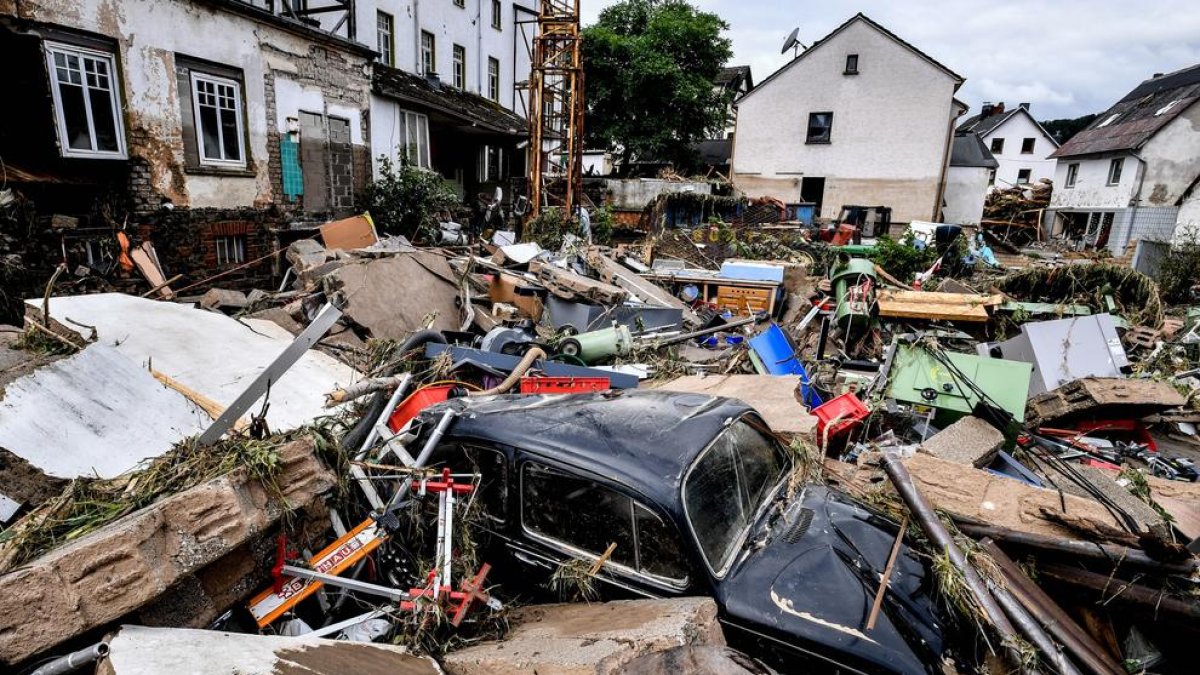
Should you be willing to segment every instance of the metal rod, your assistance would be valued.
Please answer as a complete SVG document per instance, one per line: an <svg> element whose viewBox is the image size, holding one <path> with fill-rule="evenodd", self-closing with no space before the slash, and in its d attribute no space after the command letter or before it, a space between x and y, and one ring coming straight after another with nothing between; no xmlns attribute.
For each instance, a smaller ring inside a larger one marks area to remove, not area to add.
<svg viewBox="0 0 1200 675"><path fill-rule="evenodd" d="M297 637L322 637L335 634L345 629L364 622L387 615L396 608L393 606L388 605L348 619L316 629L310 632Z"/></svg>
<svg viewBox="0 0 1200 675"><path fill-rule="evenodd" d="M421 468L425 466L437 445L457 415L454 410L445 410L437 425L414 462L412 468ZM404 481L399 487L385 509L387 511L394 509L399 502L408 492L410 488L410 482Z"/></svg>
<svg viewBox="0 0 1200 675"><path fill-rule="evenodd" d="M666 339L653 341L652 344L655 347L665 346L710 334L747 325L757 321L757 317L752 316L717 326L679 335Z"/></svg>
<svg viewBox="0 0 1200 675"><path fill-rule="evenodd" d="M1168 615L1193 620L1200 619L1200 602L1189 601L1173 596L1167 595L1165 591L1131 583L1104 575L1066 566L1051 564L1039 565L1040 576L1050 580L1096 592L1102 596L1106 604L1111 601L1142 608L1150 612L1157 618L1163 618Z"/></svg>
<svg viewBox="0 0 1200 675"><path fill-rule="evenodd" d="M932 507L917 487L907 469L896 455L884 454L883 467L901 497L922 529L934 544L947 554L951 563L963 574L964 582L987 619L993 624L1001 639L1001 644L1014 664L1022 664L1022 657L1015 645L1016 636L1014 628L976 571L970 564L940 521Z"/></svg>
<svg viewBox="0 0 1200 675"><path fill-rule="evenodd" d="M314 581L319 581L327 585L387 598L396 601L408 600L411 596L406 592L399 589L363 582L355 579L345 578L291 565L285 565L280 569L283 574Z"/></svg>
<svg viewBox="0 0 1200 675"><path fill-rule="evenodd" d="M1018 629L1046 658L1051 665L1062 675L1082 675L1064 654L1061 647L1053 641L1028 611L1005 589L989 582L988 586L999 604L1015 624Z"/></svg>
<svg viewBox="0 0 1200 675"><path fill-rule="evenodd" d="M1085 631L1052 599L1042 589L1032 582L1013 560L991 539L986 538L979 543L984 551L988 553L1004 576L1009 591L1071 654L1079 664L1095 675L1127 675L1124 669L1109 657L1107 652Z"/></svg>
<svg viewBox="0 0 1200 675"><path fill-rule="evenodd" d="M76 671L107 656L110 650L108 643L101 642L96 644L55 659L34 671L31 675L61 675Z"/></svg>
<svg viewBox="0 0 1200 675"><path fill-rule="evenodd" d="M1055 538L1023 532L993 525L985 525L967 522L958 522L957 526L964 533L975 538L987 537L1021 546L1040 549L1115 564L1125 564L1148 568L1164 573L1189 575L1200 568L1200 560L1193 558L1187 561L1173 562L1166 562L1155 560L1139 550L1122 546L1077 540Z"/></svg>

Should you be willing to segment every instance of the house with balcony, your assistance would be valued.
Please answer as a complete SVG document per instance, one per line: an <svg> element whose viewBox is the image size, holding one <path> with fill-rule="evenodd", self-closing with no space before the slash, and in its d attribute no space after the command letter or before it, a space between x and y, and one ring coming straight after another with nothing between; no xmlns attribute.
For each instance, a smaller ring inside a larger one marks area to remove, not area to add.
<svg viewBox="0 0 1200 675"><path fill-rule="evenodd" d="M1170 73L1152 75L1055 151L1055 188L1042 226L1051 236L1062 239L1080 249L1106 249L1115 257L1128 257L1135 268L1153 274L1158 260L1176 238L1200 227L1200 195L1196 195L1200 172L1200 64Z"/></svg>

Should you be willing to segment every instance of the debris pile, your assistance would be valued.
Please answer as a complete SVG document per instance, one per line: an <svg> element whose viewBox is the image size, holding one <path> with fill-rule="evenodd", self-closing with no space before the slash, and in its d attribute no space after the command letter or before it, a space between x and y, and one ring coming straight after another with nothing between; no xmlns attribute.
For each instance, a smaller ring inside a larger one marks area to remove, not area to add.
<svg viewBox="0 0 1200 675"><path fill-rule="evenodd" d="M1023 247L1038 240L1043 210L1049 206L1053 186L1052 181L1043 178L1034 183L1014 186L1004 189L995 188L987 195L984 205L982 225L983 230L1003 245L1014 247Z"/></svg>
<svg viewBox="0 0 1200 675"><path fill-rule="evenodd" d="M0 332L0 662L21 672L99 662L100 672L230 672L376 672L665 672L686 663L734 672L828 667L867 672L1030 671L1108 675L1131 670L1183 671L1198 626L1200 308L1167 306L1152 281L1123 267L1092 263L1002 268L985 240L953 226L913 222L897 241L799 223L757 227L722 223L723 211L747 205L709 200L699 204L713 220L681 229L655 226L639 241L594 246L583 231L557 232L552 250L503 230L470 245L424 247L376 236L368 216L331 223L280 252L288 267L274 289L205 288L199 296L55 295L29 299L26 326ZM988 207L1015 224L1041 194L1027 186Z"/></svg>

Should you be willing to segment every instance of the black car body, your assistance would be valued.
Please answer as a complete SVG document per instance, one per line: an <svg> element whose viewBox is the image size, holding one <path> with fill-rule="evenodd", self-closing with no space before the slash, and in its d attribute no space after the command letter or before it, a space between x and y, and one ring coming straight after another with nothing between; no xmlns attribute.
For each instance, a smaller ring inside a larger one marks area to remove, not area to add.
<svg viewBox="0 0 1200 675"><path fill-rule="evenodd" d="M875 628L866 630L867 620L898 526L821 485L795 485L792 454L772 437L753 409L734 399L656 391L627 391L616 393L545 396L502 396L451 400L423 412L423 437L448 408L459 413L429 463L461 472L468 461L481 473L480 496L486 510L493 565L531 581L572 559L596 560L611 543L618 544L599 576L604 583L628 594L653 597L708 595L717 601L728 641L783 671L808 670L915 673L939 671L944 636L932 596L932 575L909 549L901 548Z"/></svg>

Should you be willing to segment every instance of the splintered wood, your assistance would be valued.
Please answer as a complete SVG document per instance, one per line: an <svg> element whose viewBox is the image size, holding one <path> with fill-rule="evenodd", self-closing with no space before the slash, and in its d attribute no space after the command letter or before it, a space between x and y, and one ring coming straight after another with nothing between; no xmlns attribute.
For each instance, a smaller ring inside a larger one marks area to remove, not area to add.
<svg viewBox="0 0 1200 675"><path fill-rule="evenodd" d="M987 322L989 318L986 308L1002 303L1001 295L986 296L982 295L881 289L877 293L879 315L883 317L974 322Z"/></svg>

